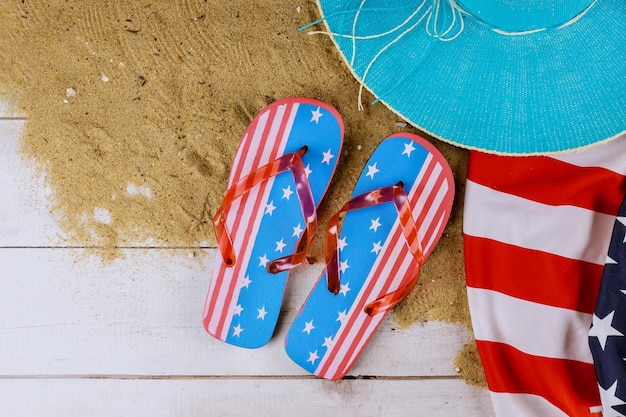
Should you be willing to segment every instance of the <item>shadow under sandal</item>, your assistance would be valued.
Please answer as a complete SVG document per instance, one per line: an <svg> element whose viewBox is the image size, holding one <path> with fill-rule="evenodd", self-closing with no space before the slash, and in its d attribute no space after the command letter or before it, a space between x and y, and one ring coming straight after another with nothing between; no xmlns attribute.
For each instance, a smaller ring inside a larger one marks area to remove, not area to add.
<svg viewBox="0 0 626 417"><path fill-rule="evenodd" d="M305 261L308 249L315 233L317 206L325 193L335 171L343 140L343 122L338 112L329 104L309 98L288 98L274 102L261 111L250 124L238 146L224 199L213 220L219 253L216 258L204 311L203 322L206 331L219 340L242 347L255 348L265 345L273 335L290 269Z"/></svg>
<svg viewBox="0 0 626 417"><path fill-rule="evenodd" d="M451 211L454 195L454 179L448 163L435 147L423 138L409 133L398 133L387 138L376 148L356 184L353 196L329 222L326 233L326 268L299 313L288 333L285 343L286 352L293 361L311 373L326 379L340 379L347 374L390 309L406 296L417 281L420 268L433 249L443 233ZM341 233L337 232L339 216L346 212Z"/></svg>

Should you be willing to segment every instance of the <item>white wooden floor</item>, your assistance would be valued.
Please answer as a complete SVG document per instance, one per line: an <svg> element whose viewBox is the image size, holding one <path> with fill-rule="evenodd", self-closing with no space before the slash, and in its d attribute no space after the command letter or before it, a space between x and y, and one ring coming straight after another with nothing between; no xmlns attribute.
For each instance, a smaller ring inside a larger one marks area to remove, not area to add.
<svg viewBox="0 0 626 417"><path fill-rule="evenodd" d="M466 416L494 416L487 391L471 387L456 376L453 361L458 351L471 337L463 327L432 322L399 331L389 317L350 373L356 378L333 382L313 378L290 361L282 349L285 332L323 266L308 266L292 274L285 298L284 308L275 339L259 350L245 350L218 342L203 331L201 317L215 250L196 248L123 249L123 258L108 264L63 241L62 233L50 218L45 185L16 151L24 120L10 116L0 109L0 151L0 411L1 416L22 417L87 416L91 417L140 416L156 417L229 416Z"/></svg>

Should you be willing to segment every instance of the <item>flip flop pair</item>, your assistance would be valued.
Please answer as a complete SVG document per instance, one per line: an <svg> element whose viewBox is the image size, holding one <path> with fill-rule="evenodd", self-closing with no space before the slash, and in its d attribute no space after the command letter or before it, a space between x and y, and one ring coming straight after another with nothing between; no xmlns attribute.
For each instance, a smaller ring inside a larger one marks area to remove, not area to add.
<svg viewBox="0 0 626 417"><path fill-rule="evenodd" d="M409 133L396 133L382 141L370 158L356 185L351 199L330 220L326 230L326 267L286 335L285 350L292 360L311 373L326 379L340 379L348 372L390 309L407 295L416 282L420 268L442 235L450 214L454 192L453 176L445 158L425 139ZM316 210L333 176L342 147L343 123L340 114L328 103L306 98L288 98L273 103L259 113L244 134L237 151L224 201L213 219L220 255L216 260L204 312L204 326L208 333L225 342L242 347L256 348L268 343L274 332L289 271L306 260L306 254L316 230ZM345 213L343 224L339 232L339 218Z"/></svg>

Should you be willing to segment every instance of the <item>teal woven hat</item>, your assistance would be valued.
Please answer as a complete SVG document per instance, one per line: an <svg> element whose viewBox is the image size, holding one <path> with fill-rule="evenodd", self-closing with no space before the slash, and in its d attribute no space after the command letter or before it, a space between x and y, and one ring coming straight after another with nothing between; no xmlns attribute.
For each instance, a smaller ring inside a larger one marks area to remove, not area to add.
<svg viewBox="0 0 626 417"><path fill-rule="evenodd" d="M371 91L375 97L416 127L437 138L467 148L502 154L542 154L578 149L615 138L626 131L626 1L616 0L318 0L323 18L306 27L325 21L332 38L361 86Z"/></svg>

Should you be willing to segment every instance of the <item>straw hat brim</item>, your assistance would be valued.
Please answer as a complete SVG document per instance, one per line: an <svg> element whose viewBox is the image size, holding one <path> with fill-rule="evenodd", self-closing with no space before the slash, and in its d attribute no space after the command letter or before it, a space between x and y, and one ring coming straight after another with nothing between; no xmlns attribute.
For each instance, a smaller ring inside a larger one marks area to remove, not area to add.
<svg viewBox="0 0 626 417"><path fill-rule="evenodd" d="M382 102L413 125L432 136L462 147L500 154L546 154L578 149L615 138L626 131L626 7L619 0L599 0L579 19L566 26L525 34L502 34L466 15L463 29L454 40L444 41L428 34L423 23L409 30L408 24L390 34L362 39L333 35L333 40L356 78ZM384 33L407 19L411 8L391 7L388 0L369 0L366 4L370 12L361 12L355 25L355 13L345 11L355 5L341 0L317 0L330 33L364 36ZM422 0L412 0L416 8Z"/></svg>

